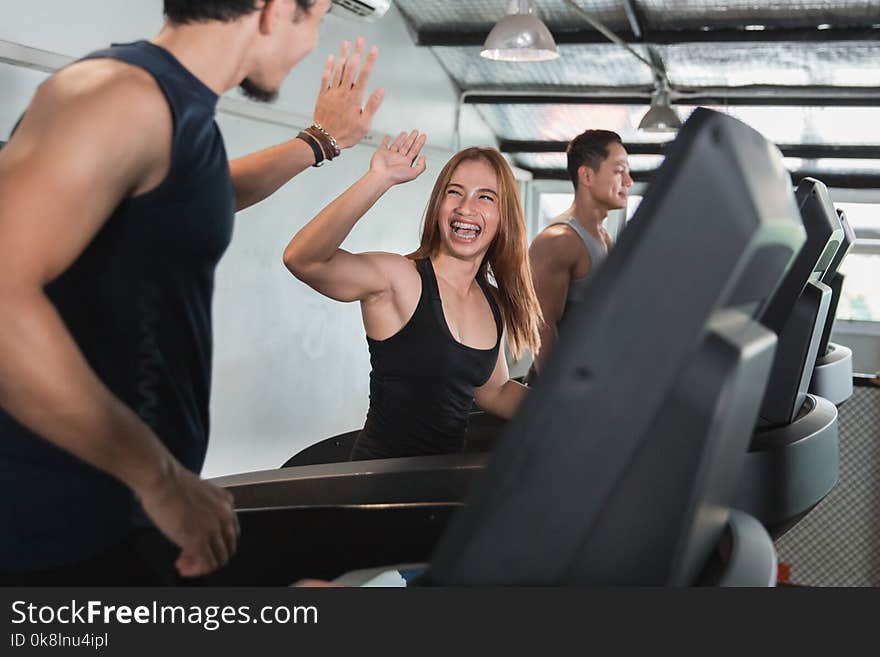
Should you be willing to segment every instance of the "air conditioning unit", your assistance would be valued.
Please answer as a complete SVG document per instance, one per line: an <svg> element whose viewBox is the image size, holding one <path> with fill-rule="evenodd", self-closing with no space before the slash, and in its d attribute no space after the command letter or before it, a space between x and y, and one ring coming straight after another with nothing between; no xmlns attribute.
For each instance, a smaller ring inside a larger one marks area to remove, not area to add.
<svg viewBox="0 0 880 657"><path fill-rule="evenodd" d="M363 21L375 21L382 17L386 12L390 6L392 0L332 0L332 14L344 17L357 19Z"/></svg>

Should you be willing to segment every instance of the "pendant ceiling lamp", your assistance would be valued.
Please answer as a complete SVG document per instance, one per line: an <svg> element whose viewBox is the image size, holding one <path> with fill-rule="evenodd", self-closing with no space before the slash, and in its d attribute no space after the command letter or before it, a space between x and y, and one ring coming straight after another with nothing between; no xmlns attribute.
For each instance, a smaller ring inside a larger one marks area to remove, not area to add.
<svg viewBox="0 0 880 657"><path fill-rule="evenodd" d="M631 54L650 68L654 74L655 84L655 89L652 95L650 107L639 123L639 129L646 132L673 132L679 129L682 123L678 115L671 105L670 88L668 77L660 57L647 46L653 61L643 56L600 21L591 16L573 0L564 0L577 13L579 13L591 26L611 41L623 47Z"/></svg>
<svg viewBox="0 0 880 657"><path fill-rule="evenodd" d="M489 34L480 53L482 57L492 60L512 62L532 62L553 60L560 57L552 35L546 25L539 19L533 0L512 0L509 4L506 16L495 25Z"/></svg>
<svg viewBox="0 0 880 657"><path fill-rule="evenodd" d="M643 117L638 126L639 130L655 133L662 132L673 132L678 130L682 124L681 120L676 112L671 106L668 86L664 80L658 83L655 91L652 96L650 108Z"/></svg>

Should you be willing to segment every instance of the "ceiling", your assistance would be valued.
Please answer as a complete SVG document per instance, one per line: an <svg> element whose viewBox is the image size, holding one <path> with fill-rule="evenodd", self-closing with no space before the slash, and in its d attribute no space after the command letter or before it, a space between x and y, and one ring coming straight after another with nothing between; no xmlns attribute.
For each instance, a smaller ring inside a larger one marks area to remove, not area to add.
<svg viewBox="0 0 880 657"><path fill-rule="evenodd" d="M577 6L615 32L645 58L658 63L666 71L675 108L683 119L697 106L712 107L740 118L780 145L795 178L821 174L829 186L880 187L880 0L573 0ZM662 161L663 147L674 135L643 133L636 128L650 101L656 77L650 67L593 28L568 0L534 0L539 14L556 39L561 57L552 62L510 63L485 60L478 53L491 27L504 15L509 0L396 0L417 45L431 49L462 93L462 101L476 107L514 163L542 178L564 178L564 144L586 128L613 129L621 134L632 156L631 166L642 180Z"/></svg>

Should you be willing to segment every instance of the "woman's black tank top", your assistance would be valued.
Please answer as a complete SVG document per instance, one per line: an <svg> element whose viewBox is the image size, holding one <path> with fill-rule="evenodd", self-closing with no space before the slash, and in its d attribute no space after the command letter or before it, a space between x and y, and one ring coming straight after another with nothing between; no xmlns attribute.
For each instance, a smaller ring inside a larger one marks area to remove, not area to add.
<svg viewBox="0 0 880 657"><path fill-rule="evenodd" d="M494 370L503 332L501 313L488 286L481 282L480 286L491 308L497 328L497 343L490 349L471 348L455 340L445 320L437 281L430 259L415 261L421 280L422 290L415 312L403 328L392 337L380 341L367 338L371 357L370 404L365 425L352 451L352 460L452 453L463 449L475 388L486 383Z"/></svg>

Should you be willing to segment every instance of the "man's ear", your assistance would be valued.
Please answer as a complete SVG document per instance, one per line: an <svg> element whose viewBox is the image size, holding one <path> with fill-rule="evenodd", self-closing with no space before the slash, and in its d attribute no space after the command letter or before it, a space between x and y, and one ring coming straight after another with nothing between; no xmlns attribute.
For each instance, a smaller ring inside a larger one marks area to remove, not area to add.
<svg viewBox="0 0 880 657"><path fill-rule="evenodd" d="M585 186L589 186L591 183L595 174L591 167L583 163L578 169L578 177L580 185Z"/></svg>
<svg viewBox="0 0 880 657"><path fill-rule="evenodd" d="M262 6L258 11L260 12L259 25L261 35L270 35L278 25L281 18L280 13L282 2L279 0L264 0Z"/></svg>

